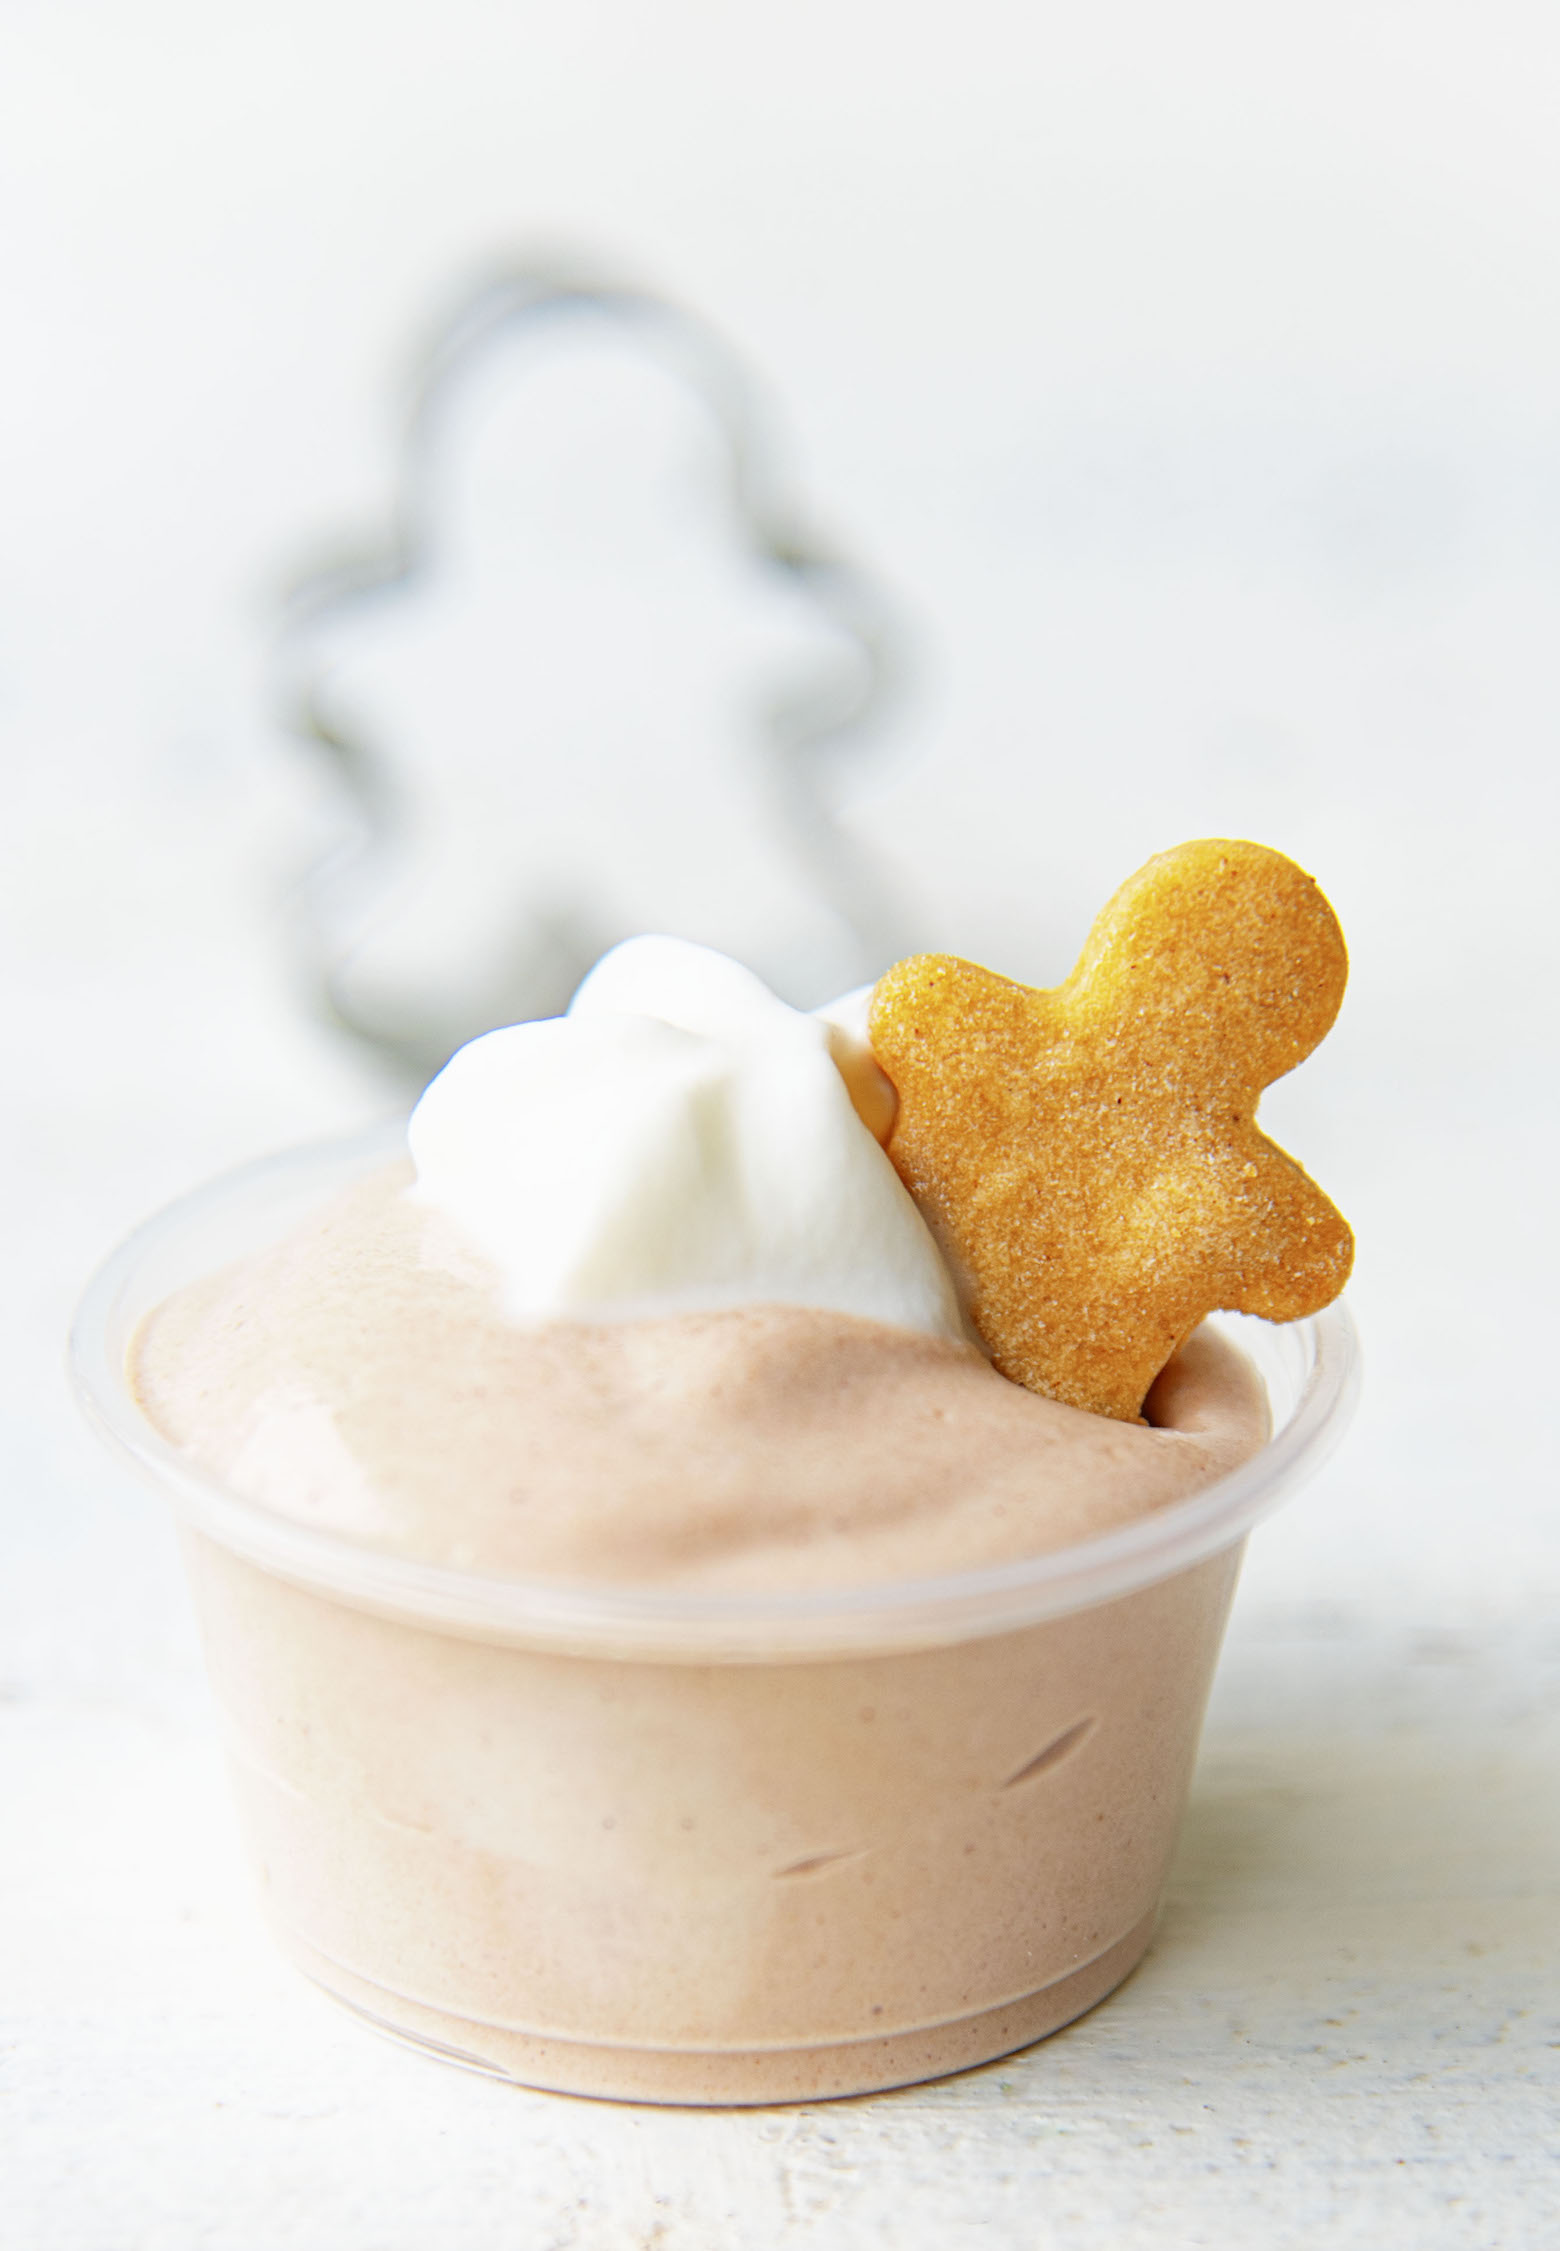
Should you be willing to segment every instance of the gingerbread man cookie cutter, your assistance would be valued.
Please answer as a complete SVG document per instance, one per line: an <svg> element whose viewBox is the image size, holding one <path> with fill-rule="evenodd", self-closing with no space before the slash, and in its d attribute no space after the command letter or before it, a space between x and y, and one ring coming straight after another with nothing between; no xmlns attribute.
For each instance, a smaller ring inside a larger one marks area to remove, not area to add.
<svg viewBox="0 0 1560 2251"><path fill-rule="evenodd" d="M294 938L303 976L326 1020L391 1057L421 1085L460 1042L499 1020L553 1012L617 930L596 935L588 916L555 915L540 936L547 962L518 958L498 1016L491 996L471 996L481 1021L450 1009L435 1020L409 1006L365 1005L350 974L359 928L383 900L394 855L407 841L410 816L382 747L332 708L324 646L331 629L390 593L422 586L437 570L437 534L444 503L437 442L468 373L508 340L586 322L666 367L711 424L721 447L735 550L805 600L853 660L823 680L797 671L759 715L759 746L777 835L790 851L798 892L834 915L849 949L848 976L866 978L905 946L903 912L886 866L837 819L832 802L837 762L874 729L900 685L904 636L884 590L810 522L783 464L769 402L739 357L711 325L666 297L611 277L574 258L539 256L494 274L459 305L422 358L405 430L391 527L383 542L313 572L294 587L285 606L273 669L276 701L285 725L323 755L349 807L356 834L312 868L293 894Z"/></svg>
<svg viewBox="0 0 1560 2251"><path fill-rule="evenodd" d="M956 1270L970 1317L1000 1371L1031 1389L1096 1413L1137 1421L1156 1376L1207 1313L1220 1308L1286 1321L1318 1311L1341 1291L1353 1261L1352 1233L1319 1187L1254 1124L1260 1092L1313 1050L1337 1016L1348 971L1338 920L1313 880L1284 856L1254 843L1206 839L1159 855L1125 883L1098 918L1072 976L1054 991L1035 991L950 956L916 956L893 967L874 989L870 1018L873 1049L899 1095L889 1153Z"/></svg>

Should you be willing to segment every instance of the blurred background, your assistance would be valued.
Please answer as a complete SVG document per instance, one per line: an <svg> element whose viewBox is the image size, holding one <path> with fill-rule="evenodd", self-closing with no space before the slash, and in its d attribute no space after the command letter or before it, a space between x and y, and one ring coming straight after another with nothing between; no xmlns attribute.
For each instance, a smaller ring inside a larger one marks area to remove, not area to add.
<svg viewBox="0 0 1560 2251"><path fill-rule="evenodd" d="M536 1004L557 1005L579 960L646 918L732 943L804 1000L873 971L885 946L942 946L1045 983L1064 975L1098 904L1152 850L1205 833L1276 844L1316 874L1350 933L1354 983L1337 1033L1263 1114L1356 1223L1368 1389L1347 1451L1254 1548L1222 1706L1252 1716L1273 1674L1240 1658L1258 1640L1316 1717L1512 1710L1508 1658L1551 1711L1560 1669L1552 1398L1560 562L1560 179L1553 122L1560 20L1528 0L1318 0L1303 10L1105 0L1089 9L875 0L531 4L8 0L0 12L0 672L8 1258L0 1360L13 1405L0 1670L17 1699L181 1712L195 1671L162 1520L74 1426L58 1369L69 1309L97 1258L152 1207L228 1164L395 1108L416 1073L325 1020L318 963L357 932L355 1009L417 1020L425 1049L503 950L513 897ZM447 392L419 474L423 574L371 600L298 612L294 590L355 556L382 570L406 524L408 428L440 338L496 275L578 273L670 300L749 389L740 410L605 326L501 340ZM330 760L286 723L306 681L415 818L380 863L342 861L357 818ZM822 698L808 801L866 906L856 929L774 809L775 709ZM761 503L732 487L733 416L759 451ZM819 569L781 567L790 531Z"/></svg>

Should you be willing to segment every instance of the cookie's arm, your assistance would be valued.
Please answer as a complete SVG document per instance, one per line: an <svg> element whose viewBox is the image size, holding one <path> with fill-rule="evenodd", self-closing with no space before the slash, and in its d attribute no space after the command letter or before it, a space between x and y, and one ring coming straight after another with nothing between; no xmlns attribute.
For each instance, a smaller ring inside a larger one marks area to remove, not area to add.
<svg viewBox="0 0 1560 2251"><path fill-rule="evenodd" d="M1300 1165L1253 1127L1243 1148L1228 1162L1224 1184L1231 1201L1230 1273L1218 1302L1226 1308L1281 1322L1304 1318L1332 1302L1344 1287L1353 1264L1354 1239L1347 1222Z"/></svg>

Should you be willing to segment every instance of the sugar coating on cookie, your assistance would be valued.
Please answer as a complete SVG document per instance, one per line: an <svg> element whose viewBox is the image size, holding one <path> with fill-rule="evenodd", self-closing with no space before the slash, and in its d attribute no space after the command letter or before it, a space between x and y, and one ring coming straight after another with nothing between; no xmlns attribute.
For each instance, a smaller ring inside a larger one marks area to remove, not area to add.
<svg viewBox="0 0 1560 2251"><path fill-rule="evenodd" d="M1034 990L952 956L915 956L892 967L873 990L871 1045L899 1095L889 1154L955 1269L970 1316L1000 1371L1029 1389L1096 1413L1135 1422L1156 1375L1208 1311L1224 1308L1287 1321L1319 1310L1342 1290L1354 1256L1351 1230L1313 1181L1254 1124L1260 1092L1307 1056L1335 1020L1347 977L1347 954L1336 918L1316 883L1285 856L1250 842L1203 839L1159 855L1128 880L1099 915L1073 974L1056 990Z"/></svg>

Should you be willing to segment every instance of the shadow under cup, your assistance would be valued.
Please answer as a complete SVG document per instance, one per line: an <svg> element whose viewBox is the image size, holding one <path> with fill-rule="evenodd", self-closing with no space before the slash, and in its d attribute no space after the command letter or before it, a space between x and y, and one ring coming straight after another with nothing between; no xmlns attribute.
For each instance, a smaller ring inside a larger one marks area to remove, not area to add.
<svg viewBox="0 0 1560 2251"><path fill-rule="evenodd" d="M1066 2024L1118 1985L1146 1949L1184 1805L1204 1707L1247 1530L1321 1461L1341 1431L1356 1380L1353 1332L1343 1308L1283 1328L1230 1319L1272 1402L1273 1436L1256 1457L1214 1485L1089 1544L938 1580L737 1598L512 1580L435 1568L311 1530L228 1492L157 1435L129 1392L125 1359L138 1320L175 1288L281 1236L339 1188L398 1153L399 1131L267 1160L185 1200L145 1226L106 1266L84 1300L72 1346L77 1387L100 1430L174 1501L248 1841L273 1929L298 1966L371 2021L437 2054L535 2086L587 2095L697 2104L770 2102L864 2093L991 2060Z"/></svg>

